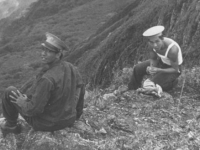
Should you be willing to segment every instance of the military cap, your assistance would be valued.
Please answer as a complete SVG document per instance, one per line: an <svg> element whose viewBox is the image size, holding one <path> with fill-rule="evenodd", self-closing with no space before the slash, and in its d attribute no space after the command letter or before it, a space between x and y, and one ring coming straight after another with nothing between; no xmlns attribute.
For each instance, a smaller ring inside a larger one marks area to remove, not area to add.
<svg viewBox="0 0 200 150"><path fill-rule="evenodd" d="M43 43L41 45L47 48L52 51L57 52L59 52L63 50L68 50L68 47L66 45L61 39L54 35L48 32L46 34L46 41Z"/></svg>

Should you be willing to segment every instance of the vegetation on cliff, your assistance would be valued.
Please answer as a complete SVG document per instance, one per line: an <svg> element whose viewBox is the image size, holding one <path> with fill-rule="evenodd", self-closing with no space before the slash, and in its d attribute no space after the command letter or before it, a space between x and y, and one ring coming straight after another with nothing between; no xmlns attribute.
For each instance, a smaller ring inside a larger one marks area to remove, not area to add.
<svg viewBox="0 0 200 150"><path fill-rule="evenodd" d="M47 31L57 35L59 37L66 42L73 51L75 45L89 38L91 34L95 33L98 28L108 20L114 16L118 11L133 0L124 0L123 2L120 0L101 0L103 1L95 0L76 0L66 1L60 0L56 1L52 0L41 0L32 4L29 9L25 16L22 17L11 22L9 17L0 21L0 27L1 25L0 34L1 38L0 43L0 75L1 73L0 81L1 85L0 89L0 93L2 93L4 89L10 85L14 85L19 87L29 78L37 72L38 67L40 67L40 63L37 62L40 60L40 50L41 42L45 40L45 36L44 35Z"/></svg>
<svg viewBox="0 0 200 150"><path fill-rule="evenodd" d="M34 63L38 60L38 55L34 52L39 51L40 41L45 39L44 34L47 31L54 33L64 40L72 50L66 55L66 60L70 61L78 66L84 76L85 81L94 85L108 86L112 80L115 70L120 69L126 66L133 66L137 61L146 59L148 55L148 48L146 42L141 36L143 31L149 27L158 24L164 25L166 28L164 34L169 37L175 40L180 44L184 54L184 66L189 67L199 64L199 54L198 50L199 46L199 10L200 5L197 0L192 1L186 0L153 0L150 4L148 0L125 0L127 1L113 0L105 1L91 0L53 1L42 0L33 3L28 12L25 16L10 23L6 21L1 22L3 29L1 34L2 38L0 45L0 59L2 68L0 72L4 76L2 80L10 78L8 74L10 70L12 71L20 68L22 73L30 76L25 69L28 66L31 70L29 72L33 72L40 66ZM11 64L11 60L15 59L19 58L18 63ZM20 80L25 78L19 76ZM26 67L20 67L25 64ZM5 82L2 86L7 85Z"/></svg>
<svg viewBox="0 0 200 150"><path fill-rule="evenodd" d="M186 0L152 0L151 3L147 0L135 0L129 5L114 16L84 43L75 49L68 57L68 59L79 66L88 79L96 85L107 85L112 79L116 69L121 69L125 66L133 66L138 60L142 58L142 60L146 59L148 55L148 49L146 41L142 36L143 31L149 27L159 24L166 27L164 34L178 42L181 46L184 56L184 67L190 67L195 65L199 65L199 34L199 2L196 0L192 1Z"/></svg>

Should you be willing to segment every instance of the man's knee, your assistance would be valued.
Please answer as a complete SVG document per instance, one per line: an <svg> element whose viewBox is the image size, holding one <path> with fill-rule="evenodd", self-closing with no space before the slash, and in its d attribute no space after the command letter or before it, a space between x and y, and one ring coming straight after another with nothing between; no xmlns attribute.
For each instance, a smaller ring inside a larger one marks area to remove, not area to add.
<svg viewBox="0 0 200 150"><path fill-rule="evenodd" d="M146 74L146 70L149 65L150 67L150 61L148 60L146 61L145 61L135 65L133 69L133 73L136 72L138 74Z"/></svg>
<svg viewBox="0 0 200 150"><path fill-rule="evenodd" d="M14 95L12 92L12 91L17 92L17 88L13 86L8 86L10 87L6 88L5 92L4 96L5 94L5 99L9 98L9 95Z"/></svg>
<svg viewBox="0 0 200 150"><path fill-rule="evenodd" d="M6 92L17 91L17 88L13 86L8 86L10 87L6 88L5 92L6 90Z"/></svg>

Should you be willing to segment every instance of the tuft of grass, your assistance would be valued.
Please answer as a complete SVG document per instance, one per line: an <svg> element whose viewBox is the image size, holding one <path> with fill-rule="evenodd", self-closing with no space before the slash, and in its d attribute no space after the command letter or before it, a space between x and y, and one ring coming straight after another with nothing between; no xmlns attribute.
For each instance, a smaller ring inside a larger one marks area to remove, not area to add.
<svg viewBox="0 0 200 150"><path fill-rule="evenodd" d="M112 85L115 85L117 87L122 86L120 85L128 84L129 81L133 71L133 68L129 68L128 67L124 68L121 70L114 71L113 75L114 73L114 75L112 83Z"/></svg>
<svg viewBox="0 0 200 150"><path fill-rule="evenodd" d="M192 89L198 91L200 87L200 67L196 66L195 66L191 68L188 68L184 70L183 71L180 77L179 85L179 86L183 86L181 85L180 85L181 83L185 82L185 86L184 88L188 89L186 90Z"/></svg>

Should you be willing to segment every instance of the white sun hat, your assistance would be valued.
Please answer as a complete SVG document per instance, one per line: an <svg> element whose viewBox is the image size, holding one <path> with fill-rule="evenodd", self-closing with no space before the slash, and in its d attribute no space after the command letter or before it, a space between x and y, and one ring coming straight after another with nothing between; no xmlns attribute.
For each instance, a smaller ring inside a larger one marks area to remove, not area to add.
<svg viewBox="0 0 200 150"><path fill-rule="evenodd" d="M153 36L159 34L161 34L164 30L165 29L164 26L158 25L156 26L154 26L146 30L143 34L144 37L148 37Z"/></svg>

